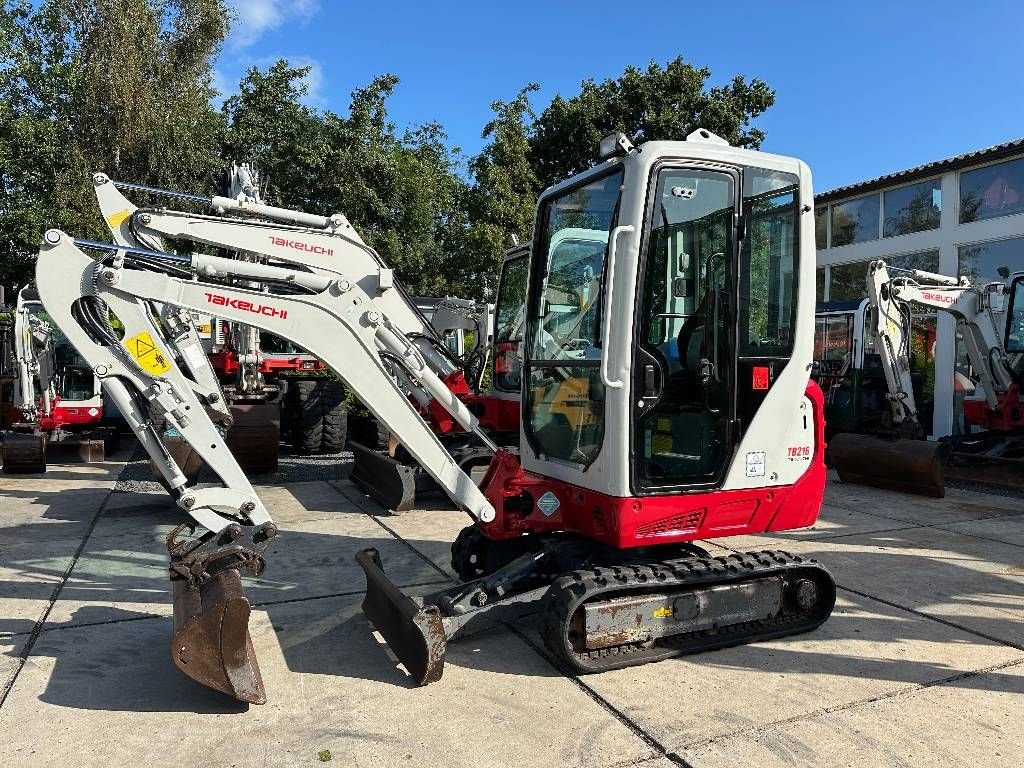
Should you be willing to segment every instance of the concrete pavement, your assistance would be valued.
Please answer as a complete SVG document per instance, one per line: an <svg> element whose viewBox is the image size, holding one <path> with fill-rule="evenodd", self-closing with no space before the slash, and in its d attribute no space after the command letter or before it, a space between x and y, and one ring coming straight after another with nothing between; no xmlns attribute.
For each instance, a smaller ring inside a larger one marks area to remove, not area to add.
<svg viewBox="0 0 1024 768"><path fill-rule="evenodd" d="M184 678L169 659L170 605L162 538L180 518L163 493L113 493L119 462L100 466L60 465L43 477L0 477L0 765L214 765L314 765L326 758L339 765L408 766L646 766L1020 766L1024 738L1024 501L952 490L944 500L920 499L860 487L830 485L820 524L807 531L710 542L710 550L779 548L816 557L832 570L841 588L833 617L814 633L581 678L566 677L549 661L532 623L492 629L452 643L441 683L416 689L358 611L364 581L352 555L366 545L379 548L390 576L405 588L429 590L449 580L448 546L466 518L443 508L390 517L345 481L299 483L258 489L281 527L265 575L246 584L254 607L251 630L271 701L247 709Z"/></svg>

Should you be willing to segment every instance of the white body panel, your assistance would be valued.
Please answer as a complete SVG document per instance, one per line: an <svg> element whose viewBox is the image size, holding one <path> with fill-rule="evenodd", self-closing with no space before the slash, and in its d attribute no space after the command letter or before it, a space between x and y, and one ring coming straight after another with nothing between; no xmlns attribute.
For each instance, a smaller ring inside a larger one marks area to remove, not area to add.
<svg viewBox="0 0 1024 768"><path fill-rule="evenodd" d="M613 160L547 190L545 195L580 184L581 179L620 164L624 169L623 192L617 219L618 226L633 226L631 231L621 231L614 244L615 258L612 288L618 331L611 335L603 352L609 380L625 382L623 387L606 389L604 442L598 458L587 468L538 456L524 436L520 443L523 469L619 497L634 496L630 477L632 390L633 334L621 331L635 315L636 277L641 266L640 244L644 227L650 175L656 164L694 161L738 167L749 166L795 174L800 180L799 222L800 256L797 303L799 307L794 333L794 351L753 420L745 429L721 489L751 488L792 484L806 469L810 461L792 461L787 449L813 445L813 428L804 394L809 378L813 354L815 289L813 197L811 174L806 164L794 158L736 148L710 140L681 142L652 142L642 145L637 152ZM764 472L757 476L748 476L745 456L764 453Z"/></svg>

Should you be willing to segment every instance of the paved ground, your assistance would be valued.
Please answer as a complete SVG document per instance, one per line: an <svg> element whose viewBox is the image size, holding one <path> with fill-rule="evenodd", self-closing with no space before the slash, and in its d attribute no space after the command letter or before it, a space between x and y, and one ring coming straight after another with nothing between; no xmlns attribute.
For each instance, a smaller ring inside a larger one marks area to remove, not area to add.
<svg viewBox="0 0 1024 768"><path fill-rule="evenodd" d="M352 555L367 544L380 549L389 573L404 587L439 584L447 580L448 545L465 519L445 509L389 517L340 479L261 487L260 491L283 529L265 575L247 587L256 606L251 627L271 702L262 707L242 708L180 676L168 658L169 596L161 540L178 517L163 494L113 492L121 465L56 466L44 477L0 478L0 766L63 765L317 765L324 750L344 766L646 766L1020 766L1024 752L1024 501L952 490L945 500L926 500L851 486L831 485L818 527L786 535L712 541L712 549L779 547L812 555L831 567L841 588L834 616L815 633L579 679L564 676L549 662L532 627L492 629L451 645L443 681L416 689L372 634L358 609L363 582Z"/></svg>

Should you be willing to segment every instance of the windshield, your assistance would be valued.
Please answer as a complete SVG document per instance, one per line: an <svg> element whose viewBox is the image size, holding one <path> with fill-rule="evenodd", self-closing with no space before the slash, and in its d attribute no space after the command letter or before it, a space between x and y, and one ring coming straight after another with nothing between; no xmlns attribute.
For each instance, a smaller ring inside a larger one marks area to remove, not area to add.
<svg viewBox="0 0 1024 768"><path fill-rule="evenodd" d="M602 284L608 236L616 218L623 172L619 170L542 202L540 229L534 242L527 346L530 364L527 371L524 429L533 449L549 458L587 466L599 456L604 434L604 392L599 373L601 325Z"/></svg>
<svg viewBox="0 0 1024 768"><path fill-rule="evenodd" d="M599 311L605 251L618 200L622 176L621 171L550 201L544 207L541 238L543 253L537 254L540 268L540 304L535 316L539 316L532 339L531 356L539 360L599 360Z"/></svg>

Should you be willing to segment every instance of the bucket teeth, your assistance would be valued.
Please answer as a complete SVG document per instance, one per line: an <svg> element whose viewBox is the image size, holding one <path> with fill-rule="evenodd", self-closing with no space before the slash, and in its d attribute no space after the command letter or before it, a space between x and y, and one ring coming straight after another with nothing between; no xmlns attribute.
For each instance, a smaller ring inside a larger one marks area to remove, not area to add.
<svg viewBox="0 0 1024 768"><path fill-rule="evenodd" d="M390 581L384 572L378 551L372 548L360 551L356 556L357 563L363 568L367 583L366 595L362 607L363 612L381 635L418 685L426 685L442 678L447 644L447 635L441 616L435 606L421 607Z"/></svg>
<svg viewBox="0 0 1024 768"><path fill-rule="evenodd" d="M198 587L183 578L172 578L174 614L174 627L171 650L174 664L189 677L203 685L227 694L242 702L261 704L266 703L266 692L248 629L250 605L242 590L240 571L230 568L218 572Z"/></svg>

